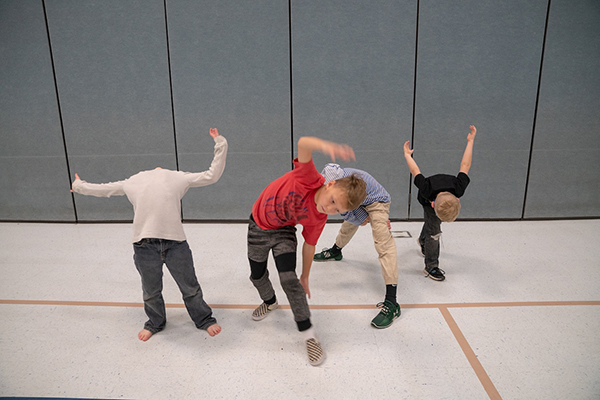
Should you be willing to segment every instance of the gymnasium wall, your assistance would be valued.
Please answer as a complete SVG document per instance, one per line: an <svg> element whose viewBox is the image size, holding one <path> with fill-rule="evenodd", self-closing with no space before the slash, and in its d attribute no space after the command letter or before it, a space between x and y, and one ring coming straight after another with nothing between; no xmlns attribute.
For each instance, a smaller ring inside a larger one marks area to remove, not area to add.
<svg viewBox="0 0 600 400"><path fill-rule="evenodd" d="M189 171L206 171L212 159L213 145L208 128L215 127L230 141L227 167L221 180L212 186L190 190L183 200L184 220L246 220L258 195L269 182L290 170L299 136L312 135L352 145L358 161L343 164L369 171L393 196L391 219L418 219L423 217L402 151L403 142L411 139L415 159L424 174L457 173L471 123L478 127L469 187L462 200L461 219L519 219L600 217L600 3L595 0L376 0L255 0L251 1L141 0L0 0L0 221L131 221L132 207L124 196L107 199L73 195L69 190L75 172L87 181L99 183L124 179L141 170L161 167ZM317 154L314 161L319 170L329 160Z"/></svg>

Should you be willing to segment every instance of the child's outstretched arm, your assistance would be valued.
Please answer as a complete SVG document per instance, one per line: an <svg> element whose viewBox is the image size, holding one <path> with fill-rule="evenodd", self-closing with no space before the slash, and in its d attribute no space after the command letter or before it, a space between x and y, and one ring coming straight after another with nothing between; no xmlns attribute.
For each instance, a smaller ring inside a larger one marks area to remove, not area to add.
<svg viewBox="0 0 600 400"><path fill-rule="evenodd" d="M216 128L210 128L209 133L215 143L213 160L209 169L203 172L195 173L188 173L187 176L189 183L191 187L198 187L210 185L215 183L219 180L223 173L225 168L228 148L228 141L220 134Z"/></svg>
<svg viewBox="0 0 600 400"><path fill-rule="evenodd" d="M324 140L314 137L301 137L298 142L298 161L301 163L306 163L311 161L313 151L318 151L330 156L334 162L337 156L343 159L344 161L355 160L355 155L353 150L350 146L336 143Z"/></svg>
<svg viewBox="0 0 600 400"><path fill-rule="evenodd" d="M475 125L470 125L470 132L467 138L467 145L464 152L460 167L460 172L467 174L471 166L474 140L477 132Z"/></svg>
<svg viewBox="0 0 600 400"><path fill-rule="evenodd" d="M301 272L300 282L309 298L310 300L309 277L310 271L315 252L315 246L304 242L302 250L302 274Z"/></svg>
<svg viewBox="0 0 600 400"><path fill-rule="evenodd" d="M421 173L419 168L412 156L414 149L411 150L409 145L410 141L406 141L404 145L404 155L411 174L415 177Z"/></svg>
<svg viewBox="0 0 600 400"><path fill-rule="evenodd" d="M123 188L124 181L120 181L100 184L89 183L81 179L77 173L75 173L75 180L72 184L71 192L98 197L110 197L116 195L125 195Z"/></svg>

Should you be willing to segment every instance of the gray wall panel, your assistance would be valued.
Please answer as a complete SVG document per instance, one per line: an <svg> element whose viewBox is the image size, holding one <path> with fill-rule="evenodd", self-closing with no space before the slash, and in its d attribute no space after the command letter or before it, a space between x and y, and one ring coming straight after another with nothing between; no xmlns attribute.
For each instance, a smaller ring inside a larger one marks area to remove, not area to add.
<svg viewBox="0 0 600 400"><path fill-rule="evenodd" d="M85 179L98 182L117 180L116 176L127 177L143 169L151 169L159 165L168 168L175 168L175 152L168 69L164 7L161 0L145 1L47 1L48 21L56 69L56 75L72 172L77 172ZM97 201L83 196L75 196L79 220L104 220L121 219L130 214L129 206L123 201Z"/></svg>
<svg viewBox="0 0 600 400"><path fill-rule="evenodd" d="M524 2L516 0L498 2L494 0L450 2L423 0L420 7L420 14L415 123L414 158L427 176L437 173L457 174L464 149L469 125L474 124L478 129L471 172L472 182L465 196L476 198L471 207L465 206L461 212L462 218L521 218L526 175L523 169L528 163L527 151L530 145L547 4L546 0ZM416 188L412 187L412 204L416 204ZM485 158L486 153L495 156Z"/></svg>
<svg viewBox="0 0 600 400"><path fill-rule="evenodd" d="M391 218L422 218L402 152L403 142L412 138L416 160L425 175L458 172L470 123L478 127L469 189L463 199L462 219L600 217L600 74L600 4L594 0L508 0L500 2L492 0L383 0L371 3L360 0L258 0L254 1L182 0L0 0L0 169L0 220L60 221L131 220L132 207L124 196L109 200L75 195L68 193L69 175L76 172L89 182L111 182L157 166L188 171L206 171L212 159L214 143L207 132L215 126L231 143L225 175L212 187L191 190L182 201L185 220L246 219L258 194L269 182L290 170L299 136L312 135L353 145L358 161L339 163L371 172L393 196ZM324 155L314 154L317 170L329 161ZM544 32L549 3L550 9L545 49Z"/></svg>
<svg viewBox="0 0 600 400"><path fill-rule="evenodd" d="M412 97L414 81L414 58L416 7L415 1L383 1L367 3L358 0L292 1L294 136L313 135L338 142L350 144L357 153L357 164L344 164L348 166L368 166L368 172L380 178L380 182L394 198L395 205L407 202L408 195L405 184L399 178L409 171L402 165L401 151L404 138L410 137L412 114ZM406 218L406 207L393 207L391 218Z"/></svg>
<svg viewBox="0 0 600 400"><path fill-rule="evenodd" d="M290 158L289 153L262 154L264 165L260 165L256 158L261 156L254 152L243 153L238 151L228 155L227 165L224 174L218 182L210 186L190 189L183 199L183 212L185 220L214 219L234 219L239 220L248 219L252 211L252 206L264 188L270 183L290 170ZM198 165L202 164L201 170L208 168L212 155L206 157L204 163L199 163L196 155L187 155L182 157L182 163Z"/></svg>
<svg viewBox="0 0 600 400"><path fill-rule="evenodd" d="M74 217L64 150L43 9L40 1L5 1L0 1L0 77L0 181L0 220L59 220L73 221Z"/></svg>
<svg viewBox="0 0 600 400"><path fill-rule="evenodd" d="M252 203L267 183L291 169L291 138L288 3L276 0L266 0L247 2L189 1L168 1L169 35L178 150L181 170L200 171L207 169L213 156L213 142L208 133L210 127L215 127L229 140L229 155L225 172L219 183L203 190L191 190L184 199L184 218L189 219L236 219L249 217Z"/></svg>
<svg viewBox="0 0 600 400"><path fill-rule="evenodd" d="M525 218L582 217L600 215L600 98L600 3L596 1L581 1L553 0L551 5L536 127L525 213Z"/></svg>

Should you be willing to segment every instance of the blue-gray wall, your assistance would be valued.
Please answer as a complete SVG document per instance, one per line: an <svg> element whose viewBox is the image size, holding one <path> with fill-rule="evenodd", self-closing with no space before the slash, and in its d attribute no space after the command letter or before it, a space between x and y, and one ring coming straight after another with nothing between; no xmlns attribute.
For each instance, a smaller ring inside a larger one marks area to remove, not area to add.
<svg viewBox="0 0 600 400"><path fill-rule="evenodd" d="M70 194L69 189L75 172L90 182L115 181L156 166L187 171L204 171L211 164L213 143L207 132L215 126L231 143L225 173L215 186L190 190L182 202L185 220L237 220L247 218L256 197L269 182L289 170L299 136L312 135L353 145L358 161L347 165L369 171L393 196L392 219L419 219L422 215L402 152L403 143L410 139L415 148L414 157L425 175L458 172L469 124L478 126L469 190L462 199L462 219L494 219L600 217L600 3L596 0L453 0L303 0L203 1L187 0L0 0L0 221L111 221L132 219L132 209L126 198L101 199ZM323 155L314 155L318 169L328 161Z"/></svg>

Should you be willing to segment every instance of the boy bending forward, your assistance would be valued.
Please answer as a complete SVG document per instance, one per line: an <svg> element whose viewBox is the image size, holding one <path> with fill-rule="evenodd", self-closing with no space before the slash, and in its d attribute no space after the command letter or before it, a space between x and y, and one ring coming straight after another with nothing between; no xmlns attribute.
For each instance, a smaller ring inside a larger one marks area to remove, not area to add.
<svg viewBox="0 0 600 400"><path fill-rule="evenodd" d="M272 251L281 284L290 304L297 326L305 341L310 365L319 365L324 359L325 355L312 327L309 308L306 296L310 298L309 281L309 274L315 251L315 246L327 220L327 216L348 211L358 207L366 196L365 183L360 177L353 176L324 184L324 178L315 168L311 154L316 150L330 155L333 160L338 156L347 161L354 158L354 152L350 147L312 137L302 137L298 142L298 158L294 160L294 169L274 181L265 188L253 206L248 229L248 255L251 272L250 279L256 288L263 302L251 315L254 320L260 321L279 306L267 269L268 253ZM301 224L303 228L302 235L305 241L302 248L302 273L299 281L296 272L296 256L297 242L295 225Z"/></svg>
<svg viewBox="0 0 600 400"><path fill-rule="evenodd" d="M342 168L339 164L329 163L324 167L322 174L327 181L355 174L361 177L366 183L367 197L357 209L341 214L344 220L335 241L333 247L324 250L314 256L314 261L342 260L342 250L350 241L360 227L370 223L375 247L378 254L386 289L384 301L376 305L382 309L371 322L372 327L380 329L389 327L395 319L399 317L401 312L397 299L398 270L396 245L389 226L389 213L391 201L391 197L381 184L365 171L351 168Z"/></svg>
<svg viewBox="0 0 600 400"><path fill-rule="evenodd" d="M404 145L404 153L407 164L414 179L414 184L419 189L418 200L423 207L424 213L424 224L418 240L422 253L425 258L425 275L436 281L445 281L445 272L439 268L439 239L441 235L441 222L453 222L459 214L461 208L459 199L464 193L470 181L468 174L472 160L473 144L476 133L476 127L471 125L467 139L467 143L460 166L460 170L457 176L438 174L426 178L422 175L418 166L412 157L414 150L410 150L408 140Z"/></svg>
<svg viewBox="0 0 600 400"><path fill-rule="evenodd" d="M72 186L72 191L80 194L101 197L110 197L116 195L125 195L134 207L133 236L134 259L135 265L141 277L145 312L149 318L138 335L140 340L146 341L154 334L164 329L166 322L165 304L162 294L163 263L166 265L182 293L185 305L190 316L198 329L206 330L210 336L216 336L221 330L209 305L204 301L202 292L195 273L191 251L188 245L181 221L181 200L190 187L206 186L217 182L224 171L228 146L227 140L213 128L209 132L215 143L213 160L209 170L199 173L190 173L159 168L138 173L125 180L103 184L94 184L81 180L77 174Z"/></svg>

